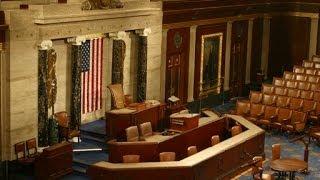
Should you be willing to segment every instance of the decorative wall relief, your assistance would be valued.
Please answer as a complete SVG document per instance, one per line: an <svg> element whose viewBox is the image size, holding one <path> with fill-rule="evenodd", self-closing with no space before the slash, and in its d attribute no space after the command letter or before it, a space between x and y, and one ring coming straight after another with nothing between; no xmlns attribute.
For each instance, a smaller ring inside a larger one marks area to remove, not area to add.
<svg viewBox="0 0 320 180"><path fill-rule="evenodd" d="M48 56L48 50L39 50L38 57L38 145L41 146L45 146L49 145L48 142L48 102L46 85L48 66L47 62Z"/></svg>
<svg viewBox="0 0 320 180"><path fill-rule="evenodd" d="M123 72L125 55L126 49L126 45L124 41L122 40L113 40L113 49L112 68L112 84L123 84Z"/></svg>
<svg viewBox="0 0 320 180"><path fill-rule="evenodd" d="M139 50L138 51L138 57L137 76L137 102L142 102L146 100L146 93L147 75L147 36L139 36L138 41L138 46Z"/></svg>
<svg viewBox="0 0 320 180"><path fill-rule="evenodd" d="M89 10L104 9L121 8L123 8L124 4L119 0L84 0L86 1L82 2L82 6L81 9L84 10Z"/></svg>
<svg viewBox="0 0 320 180"><path fill-rule="evenodd" d="M210 92L220 93L221 79L222 52L223 34L222 32L220 33L216 33L212 34L204 35L201 36L201 56L200 77L200 93L212 93Z"/></svg>

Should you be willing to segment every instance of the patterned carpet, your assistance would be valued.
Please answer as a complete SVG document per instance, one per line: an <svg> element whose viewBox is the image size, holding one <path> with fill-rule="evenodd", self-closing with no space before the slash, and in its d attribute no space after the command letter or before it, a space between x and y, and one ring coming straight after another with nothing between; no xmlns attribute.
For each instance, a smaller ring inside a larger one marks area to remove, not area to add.
<svg viewBox="0 0 320 180"><path fill-rule="evenodd" d="M296 158L301 159L303 160L304 156L304 147L305 147L302 142L298 141L299 142L290 143L288 139L289 139L287 135L285 135L274 133L266 132L265 144L265 148L266 160L263 165L266 173L270 173L271 174L273 173L269 166L271 155L272 157L272 152L271 147L272 145L277 143L281 144L282 151L281 153L281 157L292 157ZM301 173L297 173L296 175L296 179L298 180L302 179L311 180L315 180L320 179L320 146L315 143L317 142L312 141L309 148L309 174L307 175ZM245 180L252 179L250 175L250 171L243 174L239 179L241 180ZM290 139L294 138L292 137L294 136L290 135Z"/></svg>

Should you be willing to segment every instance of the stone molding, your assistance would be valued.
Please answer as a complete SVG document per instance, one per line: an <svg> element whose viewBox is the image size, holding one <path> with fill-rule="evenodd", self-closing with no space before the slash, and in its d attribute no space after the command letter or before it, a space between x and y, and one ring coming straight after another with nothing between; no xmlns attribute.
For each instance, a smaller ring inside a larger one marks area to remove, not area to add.
<svg viewBox="0 0 320 180"><path fill-rule="evenodd" d="M115 32L109 33L109 36L107 37L117 40L122 40L127 36L125 31L117 31L119 32Z"/></svg>
<svg viewBox="0 0 320 180"><path fill-rule="evenodd" d="M152 32L151 28L144 28L146 29L142 29L134 30L136 31L134 32L140 36L149 36Z"/></svg>
<svg viewBox="0 0 320 180"><path fill-rule="evenodd" d="M79 36L75 37L69 38L68 37L67 42L72 44L73 45L77 45L78 46L82 45L82 42L83 44L86 40L86 37L84 36Z"/></svg>
<svg viewBox="0 0 320 180"><path fill-rule="evenodd" d="M43 40L39 45L39 49L42 50L47 50L52 48L53 44L51 40Z"/></svg>

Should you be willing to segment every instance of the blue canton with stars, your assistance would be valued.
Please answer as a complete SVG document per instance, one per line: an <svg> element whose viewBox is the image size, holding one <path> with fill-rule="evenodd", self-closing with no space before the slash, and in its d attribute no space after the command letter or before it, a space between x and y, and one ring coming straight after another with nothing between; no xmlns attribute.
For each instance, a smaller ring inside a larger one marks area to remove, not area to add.
<svg viewBox="0 0 320 180"><path fill-rule="evenodd" d="M82 44L81 49L82 62L81 64L82 72L84 72L89 71L90 67L90 42L88 39L86 42Z"/></svg>

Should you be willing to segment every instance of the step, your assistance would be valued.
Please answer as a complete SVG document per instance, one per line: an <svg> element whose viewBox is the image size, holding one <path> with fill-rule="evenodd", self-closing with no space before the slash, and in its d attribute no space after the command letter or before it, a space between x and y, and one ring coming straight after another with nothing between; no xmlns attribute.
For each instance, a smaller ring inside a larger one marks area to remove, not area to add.
<svg viewBox="0 0 320 180"><path fill-rule="evenodd" d="M72 167L75 172L82 174L86 174L86 170L88 169L80 166L74 165Z"/></svg>

